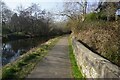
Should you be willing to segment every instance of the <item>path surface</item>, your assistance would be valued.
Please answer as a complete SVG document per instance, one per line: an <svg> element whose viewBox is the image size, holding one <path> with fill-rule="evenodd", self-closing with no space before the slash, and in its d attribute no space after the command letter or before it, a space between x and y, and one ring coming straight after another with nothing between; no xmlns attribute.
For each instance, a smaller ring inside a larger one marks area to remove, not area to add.
<svg viewBox="0 0 120 80"><path fill-rule="evenodd" d="M72 77L71 72L71 66L69 58L68 45L68 41L67 37L64 37L60 39L57 43L52 49L52 50L49 51L45 58L42 59L35 68L28 76L28 78L70 78Z"/></svg>

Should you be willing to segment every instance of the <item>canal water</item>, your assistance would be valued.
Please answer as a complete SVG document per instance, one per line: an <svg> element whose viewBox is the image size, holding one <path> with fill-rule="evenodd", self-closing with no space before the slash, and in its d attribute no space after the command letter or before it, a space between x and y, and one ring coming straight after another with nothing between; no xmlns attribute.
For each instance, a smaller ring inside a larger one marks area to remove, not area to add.
<svg viewBox="0 0 120 80"><path fill-rule="evenodd" d="M2 45L2 64L3 66L6 65L6 64L14 61L18 58L20 57L18 56L22 56L21 55L26 53L27 51L36 46L39 44L43 43L49 39L41 38L29 38L27 39L22 39L13 41L3 42Z"/></svg>

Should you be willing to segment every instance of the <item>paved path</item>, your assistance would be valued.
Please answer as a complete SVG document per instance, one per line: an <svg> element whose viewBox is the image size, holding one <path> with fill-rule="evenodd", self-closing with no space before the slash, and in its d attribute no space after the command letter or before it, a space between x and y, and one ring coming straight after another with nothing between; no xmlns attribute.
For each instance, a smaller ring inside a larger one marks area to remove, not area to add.
<svg viewBox="0 0 120 80"><path fill-rule="evenodd" d="M46 57L41 60L36 67L28 76L28 78L70 78L72 77L71 72L71 66L69 58L68 45L68 41L67 37L62 37L64 38L61 38L53 48L48 52L48 56L47 54Z"/></svg>

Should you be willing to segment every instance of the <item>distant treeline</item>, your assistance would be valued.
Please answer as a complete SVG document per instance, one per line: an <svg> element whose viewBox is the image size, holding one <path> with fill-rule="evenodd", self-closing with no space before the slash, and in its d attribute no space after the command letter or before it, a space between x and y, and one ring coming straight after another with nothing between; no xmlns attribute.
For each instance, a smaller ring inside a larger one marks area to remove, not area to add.
<svg viewBox="0 0 120 80"><path fill-rule="evenodd" d="M56 22L55 23L54 18L53 14L45 10L41 10L39 7L39 5L35 4L31 4L31 6L29 6L29 7L25 9L21 6L17 7L16 10L17 12L16 13L12 11L6 6L4 2L1 2L2 8L2 31L3 37L19 36L24 37L24 36L27 37L42 36L46 36L44 37L49 36L59 35L63 34L71 32L70 31L69 29L64 27L64 22Z"/></svg>

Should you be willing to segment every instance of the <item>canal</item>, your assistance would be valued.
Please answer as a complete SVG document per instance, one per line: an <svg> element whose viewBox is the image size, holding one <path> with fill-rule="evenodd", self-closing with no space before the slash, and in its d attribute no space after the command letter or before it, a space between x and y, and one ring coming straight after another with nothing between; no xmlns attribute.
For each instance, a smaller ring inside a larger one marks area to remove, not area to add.
<svg viewBox="0 0 120 80"><path fill-rule="evenodd" d="M38 46L36 45L41 44L48 40L47 38L29 38L27 39L23 39L12 41L3 42L2 45L2 64L3 66L14 61L22 55L26 53L26 52L32 48Z"/></svg>

